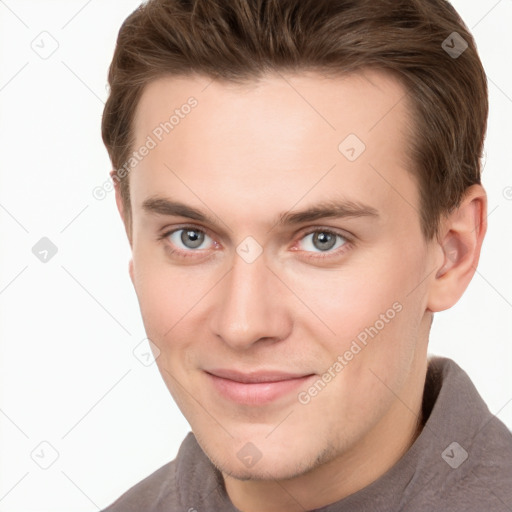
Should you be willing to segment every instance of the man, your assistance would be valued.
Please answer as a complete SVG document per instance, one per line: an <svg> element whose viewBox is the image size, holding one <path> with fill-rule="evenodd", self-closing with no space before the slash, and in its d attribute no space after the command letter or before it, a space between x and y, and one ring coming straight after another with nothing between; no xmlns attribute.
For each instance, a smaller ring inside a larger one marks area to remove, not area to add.
<svg viewBox="0 0 512 512"><path fill-rule="evenodd" d="M117 204L133 251L129 272L138 297L144 325L164 382L192 428L175 459L126 492L106 511L241 511L246 512L448 510L512 510L512 436L503 423L492 416L464 371L448 358L426 358L432 315L456 304L474 275L486 229L487 196L480 183L480 163L488 111L486 79L470 33L451 6L443 0L230 0L149 0L123 23L109 74L111 93L105 108L102 131L112 162Z"/></svg>

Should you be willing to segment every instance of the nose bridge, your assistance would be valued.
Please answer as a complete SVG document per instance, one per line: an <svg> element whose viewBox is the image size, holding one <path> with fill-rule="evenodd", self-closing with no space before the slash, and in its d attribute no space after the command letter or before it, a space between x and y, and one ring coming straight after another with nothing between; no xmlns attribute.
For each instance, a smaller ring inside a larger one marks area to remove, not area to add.
<svg viewBox="0 0 512 512"><path fill-rule="evenodd" d="M246 348L264 337L276 340L286 337L286 330L290 324L288 320L284 300L278 296L278 280L268 268L265 257L262 253L253 261L247 260L242 256L235 254L232 269L223 281L221 293L215 306L214 321L214 331L228 344L237 349Z"/></svg>

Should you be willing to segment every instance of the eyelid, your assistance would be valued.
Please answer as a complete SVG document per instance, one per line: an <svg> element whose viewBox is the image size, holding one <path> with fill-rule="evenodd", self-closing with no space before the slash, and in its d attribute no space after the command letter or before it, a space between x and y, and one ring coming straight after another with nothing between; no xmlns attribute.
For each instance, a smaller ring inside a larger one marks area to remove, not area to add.
<svg viewBox="0 0 512 512"><path fill-rule="evenodd" d="M215 238L215 235L207 228L201 225L196 225L192 223L185 224L180 224L170 227L167 226L158 231L160 232L159 238L164 238L172 234L177 231L184 230L196 230L205 233L213 239Z"/></svg>
<svg viewBox="0 0 512 512"><path fill-rule="evenodd" d="M350 233L346 231L341 229L328 226L309 226L303 230L299 230L295 236L301 236L301 238L307 235L317 232L323 232L321 231L332 233L341 236L349 242L353 242L355 237Z"/></svg>

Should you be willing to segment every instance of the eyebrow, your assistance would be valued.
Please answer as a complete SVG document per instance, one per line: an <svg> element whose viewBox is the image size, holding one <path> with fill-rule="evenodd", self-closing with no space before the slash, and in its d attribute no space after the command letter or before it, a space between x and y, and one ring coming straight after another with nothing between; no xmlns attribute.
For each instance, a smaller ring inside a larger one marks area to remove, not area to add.
<svg viewBox="0 0 512 512"><path fill-rule="evenodd" d="M299 211L290 211L279 214L272 225L287 226L296 225L325 218L347 218L368 217L379 218L379 213L375 208L356 201L342 200L324 200L306 209ZM160 197L152 197L147 199L143 202L142 207L145 212L150 213L168 216L178 216L216 225L216 219L200 210L180 202Z"/></svg>

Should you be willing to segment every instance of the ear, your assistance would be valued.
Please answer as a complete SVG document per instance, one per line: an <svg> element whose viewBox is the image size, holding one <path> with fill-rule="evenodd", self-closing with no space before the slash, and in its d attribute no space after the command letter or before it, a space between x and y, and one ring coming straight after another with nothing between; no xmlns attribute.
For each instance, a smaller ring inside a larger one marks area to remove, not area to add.
<svg viewBox="0 0 512 512"><path fill-rule="evenodd" d="M475 273L478 263L482 244L487 228L487 194L481 185L474 185L468 188L459 207L445 217L441 223L442 227L437 242L442 254L442 262L436 270L436 274L429 292L427 309L433 312L445 310L455 305L466 289Z"/></svg>

